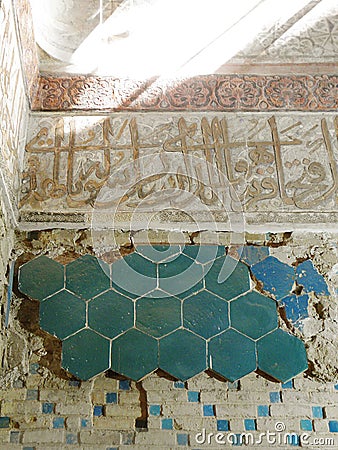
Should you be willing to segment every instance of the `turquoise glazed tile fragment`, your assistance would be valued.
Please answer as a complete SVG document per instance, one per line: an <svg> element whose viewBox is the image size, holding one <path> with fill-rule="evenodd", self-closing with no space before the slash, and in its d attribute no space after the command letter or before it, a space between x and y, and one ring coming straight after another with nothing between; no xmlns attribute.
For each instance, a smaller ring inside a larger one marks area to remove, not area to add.
<svg viewBox="0 0 338 450"><path fill-rule="evenodd" d="M150 335L156 337L160 337L171 332L172 331L181 326L181 300L175 297L154 298L146 297L136 300L136 327Z"/></svg>
<svg viewBox="0 0 338 450"><path fill-rule="evenodd" d="M131 329L112 341L112 360L111 369L114 371L131 379L137 381L141 379L158 368L158 341L152 337L136 329Z"/></svg>
<svg viewBox="0 0 338 450"><path fill-rule="evenodd" d="M229 300L249 290L250 286L249 271L247 266L241 262L240 262L229 256L217 258L214 262L209 264L206 268L205 280L206 288L210 291L227 300Z"/></svg>
<svg viewBox="0 0 338 450"><path fill-rule="evenodd" d="M74 333L85 327L86 321L86 305L84 301L70 292L64 289L49 297L40 304L40 327L44 330L60 339L64 339Z"/></svg>
<svg viewBox="0 0 338 450"><path fill-rule="evenodd" d="M160 339L159 348L159 367L176 378L184 381L203 371L207 368L206 359L206 342L205 340L186 330L180 329Z"/></svg>
<svg viewBox="0 0 338 450"><path fill-rule="evenodd" d="M88 308L88 326L95 331L100 333L109 338L113 338L132 327L134 323L134 305L132 300L111 289L89 301Z"/></svg>
<svg viewBox="0 0 338 450"><path fill-rule="evenodd" d="M177 245L136 245L136 252L152 262L157 263L161 263L165 261L169 262L175 259L180 253L181 247Z"/></svg>
<svg viewBox="0 0 338 450"><path fill-rule="evenodd" d="M257 279L263 283L263 289L268 292L274 295L277 300L279 300L290 293L295 279L294 269L288 265L280 261L276 258L272 256L268 256L266 259L252 266L251 271Z"/></svg>
<svg viewBox="0 0 338 450"><path fill-rule="evenodd" d="M22 265L19 269L19 275L18 288L23 293L34 299L42 301L42 300L51 295L64 288L64 266L57 262L43 255L36 258Z"/></svg>
<svg viewBox="0 0 338 450"><path fill-rule="evenodd" d="M276 302L270 298L263 295L255 291L252 291L234 300L230 303L230 318L232 327L246 335L254 339L258 339L265 334L277 328L278 324L277 315Z"/></svg>
<svg viewBox="0 0 338 450"><path fill-rule="evenodd" d="M323 276L318 273L311 260L306 260L298 265L296 268L296 275L298 284L303 286L305 293L313 292L319 295L323 295L327 296L330 295L328 289L327 285Z"/></svg>
<svg viewBox="0 0 338 450"><path fill-rule="evenodd" d="M183 323L184 327L207 339L227 329L229 325L228 312L228 303L224 300L211 293L206 290L203 290L198 293L191 296L184 300L183 305Z"/></svg>
<svg viewBox="0 0 338 450"><path fill-rule="evenodd" d="M258 368L265 373L284 383L290 380L298 374L307 370L308 366L306 353L304 343L296 337L287 333L281 329L277 329L271 333L261 338L257 342Z"/></svg>
<svg viewBox="0 0 338 450"><path fill-rule="evenodd" d="M135 252L134 252L113 263L112 268L112 285L117 291L133 298L136 298L142 296L156 288L157 284L157 265Z"/></svg>
<svg viewBox="0 0 338 450"><path fill-rule="evenodd" d="M85 255L66 265L66 288L78 295L84 299L87 300L110 288L110 270L109 265L95 257L90 255Z"/></svg>
<svg viewBox="0 0 338 450"><path fill-rule="evenodd" d="M241 246L237 249L237 253L240 259L241 260L245 262L250 266L264 260L265 258L269 256L269 247L265 246L261 246L245 245L246 246Z"/></svg>
<svg viewBox="0 0 338 450"><path fill-rule="evenodd" d="M110 344L109 340L101 336L92 330L84 329L64 340L62 346L62 367L77 377L82 380L87 380L102 372L106 371L109 367L110 363Z"/></svg>
<svg viewBox="0 0 338 450"><path fill-rule="evenodd" d="M184 254L192 259L196 262L203 264L213 261L217 258L225 255L226 251L225 246L209 245L186 245L183 250L183 254Z"/></svg>
<svg viewBox="0 0 338 450"><path fill-rule="evenodd" d="M257 365L256 358L256 351L254 341L240 333L232 329L230 329L211 339L208 345L208 357L209 367L214 371L228 380L233 382L255 370Z"/></svg>

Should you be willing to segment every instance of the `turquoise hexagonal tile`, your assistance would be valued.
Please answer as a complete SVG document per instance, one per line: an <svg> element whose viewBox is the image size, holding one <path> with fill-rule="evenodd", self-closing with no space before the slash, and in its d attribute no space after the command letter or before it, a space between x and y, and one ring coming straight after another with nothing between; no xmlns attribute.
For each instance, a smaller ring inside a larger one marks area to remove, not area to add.
<svg viewBox="0 0 338 450"><path fill-rule="evenodd" d="M257 363L256 360L256 350L254 341L238 332L234 330L230 329L211 339L208 345L208 353L209 367L215 372L232 382L256 370Z"/></svg>
<svg viewBox="0 0 338 450"><path fill-rule="evenodd" d="M301 340L294 336L287 333L281 329L277 329L271 333L261 338L257 342L258 368L265 373L279 381L284 383L299 374L307 370L308 366L306 352L304 344Z"/></svg>
<svg viewBox="0 0 338 450"><path fill-rule="evenodd" d="M112 341L112 360L111 369L116 372L137 381L143 378L148 374L154 371L158 366L158 341L152 337L136 329L132 329Z"/></svg>
<svg viewBox="0 0 338 450"><path fill-rule="evenodd" d="M89 301L88 308L88 324L90 328L110 338L113 338L130 328L134 326L134 304L132 300L120 294L113 290L109 290Z"/></svg>
<svg viewBox="0 0 338 450"><path fill-rule="evenodd" d="M249 290L250 286L249 271L247 266L241 262L240 262L229 256L225 256L217 259L206 268L205 283L208 290L227 300L229 300Z"/></svg>
<svg viewBox="0 0 338 450"><path fill-rule="evenodd" d="M148 296L138 299L136 302L136 327L150 335L156 337L160 337L171 332L182 325L181 322L181 300L175 297L153 298Z"/></svg>
<svg viewBox="0 0 338 450"><path fill-rule="evenodd" d="M95 257L90 255L85 255L68 264L66 267L66 288L83 298L87 300L110 288L110 272L109 265Z"/></svg>
<svg viewBox="0 0 338 450"><path fill-rule="evenodd" d="M295 279L294 269L276 258L272 256L268 256L266 259L252 266L251 270L254 275L259 281L263 282L263 286L264 290L274 295L277 301L290 293Z"/></svg>
<svg viewBox="0 0 338 450"><path fill-rule="evenodd" d="M196 263L182 253L174 260L170 262L164 263L158 265L159 281L159 287L170 294L175 295L181 298L184 298L197 291L203 288L203 269L201 265Z"/></svg>
<svg viewBox="0 0 338 450"><path fill-rule="evenodd" d="M297 282L304 287L304 292L308 293L312 291L320 295L326 295L326 296L330 295L328 289L327 285L324 278L315 268L311 260L306 260L299 264L296 268L296 272Z"/></svg>
<svg viewBox="0 0 338 450"><path fill-rule="evenodd" d="M230 314L231 326L237 330L254 339L257 339L278 327L276 303L275 301L255 291L252 291L234 300L230 304Z"/></svg>
<svg viewBox="0 0 338 450"><path fill-rule="evenodd" d="M229 325L228 312L228 303L223 299L205 290L203 290L198 293L191 296L184 300L183 307L183 323L184 327L207 339L227 329Z"/></svg>
<svg viewBox="0 0 338 450"><path fill-rule="evenodd" d="M18 281L18 287L21 292L32 298L40 301L64 288L64 266L53 260L43 255L36 258L24 264L19 268Z"/></svg>
<svg viewBox="0 0 338 450"><path fill-rule="evenodd" d="M63 339L72 334L78 331L86 325L86 305L83 300L66 290L62 290L57 293L49 297L40 304L40 327L44 330L60 339Z"/></svg>
<svg viewBox="0 0 338 450"><path fill-rule="evenodd" d="M136 298L144 295L156 288L157 284L157 265L135 252L130 254L112 264L112 286L118 291L133 298Z"/></svg>
<svg viewBox="0 0 338 450"><path fill-rule="evenodd" d="M96 375L109 369L110 363L110 341L93 331L88 329L84 329L66 339L62 345L62 367L77 377L82 380L88 380Z"/></svg>
<svg viewBox="0 0 338 450"><path fill-rule="evenodd" d="M144 257L155 263L160 263L165 261L169 262L176 258L181 252L181 247L177 245L136 245L136 252Z"/></svg>
<svg viewBox="0 0 338 450"><path fill-rule="evenodd" d="M224 256L226 252L226 246L208 245L186 245L183 250L183 253L188 256L195 261L199 263L204 264L209 262L221 256Z"/></svg>
<svg viewBox="0 0 338 450"><path fill-rule="evenodd" d="M206 341L187 330L180 329L160 339L159 348L159 367L174 377L184 381L203 371L207 368L206 359Z"/></svg>

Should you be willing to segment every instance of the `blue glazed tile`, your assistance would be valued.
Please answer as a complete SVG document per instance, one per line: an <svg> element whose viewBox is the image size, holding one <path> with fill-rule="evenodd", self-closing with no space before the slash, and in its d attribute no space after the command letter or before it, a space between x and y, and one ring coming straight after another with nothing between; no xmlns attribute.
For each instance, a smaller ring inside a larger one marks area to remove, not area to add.
<svg viewBox="0 0 338 450"><path fill-rule="evenodd" d="M294 326L298 327L302 327L301 321L308 317L308 304L309 298L307 294L305 294L300 296L292 295L283 298L280 303L284 306L286 315L288 320L292 322Z"/></svg>
<svg viewBox="0 0 338 450"><path fill-rule="evenodd" d="M257 341L258 368L262 371L279 381L284 382L289 381L290 379L303 372L308 368L307 358L304 344L301 340L292 335L291 335L280 329L278 329L265 336Z"/></svg>
<svg viewBox="0 0 338 450"><path fill-rule="evenodd" d="M86 323L86 303L80 298L65 290L62 290L43 301L40 306L40 327L44 330L60 339L64 339L74 333L75 333L84 327Z"/></svg>
<svg viewBox="0 0 338 450"><path fill-rule="evenodd" d="M80 426L81 424L81 428L86 428L90 427L90 423L88 419L83 419L82 417L81 421Z"/></svg>
<svg viewBox="0 0 338 450"><path fill-rule="evenodd" d="M295 433L289 433L287 436L287 443L292 446L299 446L300 444L300 440L299 436Z"/></svg>
<svg viewBox="0 0 338 450"><path fill-rule="evenodd" d="M137 253L134 252L117 261L112 264L112 286L118 291L132 298L136 298L142 296L156 288L157 284L157 265L148 260Z"/></svg>
<svg viewBox="0 0 338 450"><path fill-rule="evenodd" d="M281 396L280 392L270 392L269 396L270 398L270 402L273 403L280 403L281 401Z"/></svg>
<svg viewBox="0 0 338 450"><path fill-rule="evenodd" d="M119 383L119 389L122 390L130 390L130 381L128 380L120 380Z"/></svg>
<svg viewBox="0 0 338 450"><path fill-rule="evenodd" d="M259 417L268 417L270 415L269 410L269 406L267 405L259 405L257 408L257 413Z"/></svg>
<svg viewBox="0 0 338 450"><path fill-rule="evenodd" d="M106 450L118 450L118 447L107 447Z"/></svg>
<svg viewBox="0 0 338 450"><path fill-rule="evenodd" d="M134 324L134 305L132 300L112 290L109 290L93 299L88 303L88 324L90 328L109 338L113 338L132 327Z"/></svg>
<svg viewBox="0 0 338 450"><path fill-rule="evenodd" d="M329 430L330 432L334 432L334 433L338 432L338 421L334 420L330 420L329 423Z"/></svg>
<svg viewBox="0 0 338 450"><path fill-rule="evenodd" d="M192 259L182 254L172 262L159 264L158 268L159 272L159 288L172 295L174 295L180 298L184 298L197 291L203 287L203 267L199 264L195 263Z"/></svg>
<svg viewBox="0 0 338 450"><path fill-rule="evenodd" d="M207 339L225 330L229 327L228 310L228 303L222 299L207 291L207 290L203 290L196 294L194 294L183 301L183 323L184 327Z"/></svg>
<svg viewBox="0 0 338 450"><path fill-rule="evenodd" d="M21 443L20 442L21 437L21 433L18 431L11 431L10 434L10 443L17 444Z"/></svg>
<svg viewBox="0 0 338 450"><path fill-rule="evenodd" d="M209 262L213 261L217 258L226 254L226 246L206 245L186 245L183 250L183 253L188 256L195 261L201 264L205 264Z"/></svg>
<svg viewBox="0 0 338 450"><path fill-rule="evenodd" d="M78 442L78 438L77 434L73 433L66 433L66 444L69 445L77 444Z"/></svg>
<svg viewBox="0 0 338 450"><path fill-rule="evenodd" d="M228 420L220 419L218 420L217 421L217 431L229 431L229 422Z"/></svg>
<svg viewBox="0 0 338 450"><path fill-rule="evenodd" d="M238 332L232 329L230 329L211 339L208 345L208 356L209 366L212 370L230 381L235 381L247 374L255 370L257 366L256 359L256 351L254 341Z"/></svg>
<svg viewBox="0 0 338 450"><path fill-rule="evenodd" d="M97 417L102 416L103 416L104 410L103 406L101 405L96 405L94 406L93 415Z"/></svg>
<svg viewBox="0 0 338 450"><path fill-rule="evenodd" d="M334 387L335 390L338 390L338 384L335 384Z"/></svg>
<svg viewBox="0 0 338 450"><path fill-rule="evenodd" d="M106 263L91 255L85 255L66 265L66 288L82 298L87 300L109 289L110 285L110 268Z"/></svg>
<svg viewBox="0 0 338 450"><path fill-rule="evenodd" d="M161 406L159 405L150 405L149 408L149 414L153 416L160 416L161 410Z"/></svg>
<svg viewBox="0 0 338 450"><path fill-rule="evenodd" d="M178 245L136 245L135 251L142 256L147 259L154 263L161 263L165 261L169 262L175 259L181 252L181 247Z"/></svg>
<svg viewBox="0 0 338 450"><path fill-rule="evenodd" d="M322 419L324 417L323 414L323 408L319 406L312 406L312 416L315 418Z"/></svg>
<svg viewBox="0 0 338 450"><path fill-rule="evenodd" d="M134 432L122 432L121 435L121 444L124 445L133 445L134 443L135 436Z"/></svg>
<svg viewBox="0 0 338 450"><path fill-rule="evenodd" d="M252 266L251 270L254 275L259 281L263 282L263 289L268 292L274 295L277 300L278 300L288 295L291 291L295 278L294 269L276 258L269 255L266 259Z"/></svg>
<svg viewBox="0 0 338 450"><path fill-rule="evenodd" d="M76 380L69 380L68 385L72 387L80 387L81 383L80 381Z"/></svg>
<svg viewBox="0 0 338 450"><path fill-rule="evenodd" d="M206 361L206 341L203 339L186 330L180 329L160 339L159 348L159 367L163 370L177 378L184 381L205 370L207 366Z"/></svg>
<svg viewBox="0 0 338 450"><path fill-rule="evenodd" d="M250 289L250 284L248 267L242 263L229 256L221 257L216 260L207 267L207 272L205 276L205 283L208 290L227 300L234 298Z"/></svg>
<svg viewBox="0 0 338 450"><path fill-rule="evenodd" d="M240 382L238 381L230 382L229 380L227 384L229 390L233 391L237 391L240 390Z"/></svg>
<svg viewBox="0 0 338 450"><path fill-rule="evenodd" d="M35 450L35 447L23 447L23 449L21 450Z"/></svg>
<svg viewBox="0 0 338 450"><path fill-rule="evenodd" d="M180 389L184 389L185 387L185 383L180 381L175 381L174 384L174 388Z"/></svg>
<svg viewBox="0 0 338 450"><path fill-rule="evenodd" d="M105 371L109 368L110 352L110 343L107 339L88 329L84 329L64 340L62 347L62 367L77 377L82 380L87 380L100 373Z"/></svg>
<svg viewBox="0 0 338 450"><path fill-rule="evenodd" d="M161 429L170 430L174 429L173 428L173 419L169 418L166 418L161 420Z"/></svg>
<svg viewBox="0 0 338 450"><path fill-rule="evenodd" d="M136 300L136 327L142 331L154 337L160 337L176 329L181 326L181 300L175 297L155 298L144 297Z"/></svg>
<svg viewBox="0 0 338 450"><path fill-rule="evenodd" d="M313 431L313 428L312 421L307 419L304 419L300 420L300 427L302 431Z"/></svg>
<svg viewBox="0 0 338 450"><path fill-rule="evenodd" d="M245 245L247 246L242 246L237 249L238 257L239 255L240 260L244 261L250 266L255 264L263 260L268 256L269 256L269 247L265 246L259 246Z"/></svg>
<svg viewBox="0 0 338 450"><path fill-rule="evenodd" d="M253 431L257 429L256 422L256 420L254 419L244 419L244 427L246 431Z"/></svg>
<svg viewBox="0 0 338 450"><path fill-rule="evenodd" d="M38 374L39 364L37 363L31 363L29 366L29 370L30 374L34 375L37 374Z"/></svg>
<svg viewBox="0 0 338 450"><path fill-rule="evenodd" d="M273 300L255 291L252 291L242 296L231 302L230 307L230 316L231 326L251 338L256 339L277 328L278 324L276 302Z"/></svg>
<svg viewBox="0 0 338 450"><path fill-rule="evenodd" d="M55 404L53 403L43 403L42 406L42 413L47 414L52 414L54 411Z"/></svg>
<svg viewBox="0 0 338 450"><path fill-rule="evenodd" d="M214 410L214 406L212 405L203 405L203 416L213 416L215 415Z"/></svg>
<svg viewBox="0 0 338 450"><path fill-rule="evenodd" d="M37 389L28 389L26 393L26 400L38 400L39 392Z"/></svg>
<svg viewBox="0 0 338 450"><path fill-rule="evenodd" d="M63 429L65 425L65 419L62 417L55 417L53 420L53 428L56 429Z"/></svg>
<svg viewBox="0 0 338 450"><path fill-rule="evenodd" d="M284 383L281 384L282 389L293 389L293 380L289 380L288 382Z"/></svg>
<svg viewBox="0 0 338 450"><path fill-rule="evenodd" d="M243 438L241 434L237 433L238 434L234 434L230 437L232 437L232 446L242 446Z"/></svg>
<svg viewBox="0 0 338 450"><path fill-rule="evenodd" d="M158 368L158 343L154 338L135 329L131 329L112 342L112 362L111 366L112 370L136 381L141 379Z"/></svg>
<svg viewBox="0 0 338 450"><path fill-rule="evenodd" d="M304 291L308 293L312 291L320 295L326 295L326 296L330 295L328 289L327 285L323 276L319 274L317 270L315 269L311 260L307 260L297 265L296 270L297 282L304 287Z"/></svg>
<svg viewBox="0 0 338 450"><path fill-rule="evenodd" d="M199 402L200 394L198 391L188 391L188 401L191 402Z"/></svg>
<svg viewBox="0 0 338 450"><path fill-rule="evenodd" d="M112 392L110 393L106 393L106 403L113 404L117 404L118 402L118 394L116 392Z"/></svg>
<svg viewBox="0 0 338 450"><path fill-rule="evenodd" d="M184 433L181 433L177 434L177 444L181 446L187 446L188 444L188 434Z"/></svg>
<svg viewBox="0 0 338 450"><path fill-rule="evenodd" d="M40 256L26 263L19 268L18 281L18 288L23 293L34 299L41 301L47 297L55 293L64 287L64 266L57 262L45 256Z"/></svg>

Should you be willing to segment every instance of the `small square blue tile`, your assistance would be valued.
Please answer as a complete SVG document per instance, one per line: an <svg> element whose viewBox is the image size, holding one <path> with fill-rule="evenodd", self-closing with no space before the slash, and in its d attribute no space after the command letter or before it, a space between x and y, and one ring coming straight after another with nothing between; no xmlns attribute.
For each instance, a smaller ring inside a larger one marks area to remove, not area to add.
<svg viewBox="0 0 338 450"><path fill-rule="evenodd" d="M88 419L83 419L82 417L81 422L81 428L88 428L90 425L90 423Z"/></svg>
<svg viewBox="0 0 338 450"><path fill-rule="evenodd" d="M312 414L314 418L318 418L319 419L323 418L323 408L319 406L313 406L312 409Z"/></svg>
<svg viewBox="0 0 338 450"><path fill-rule="evenodd" d="M185 386L184 382L179 381L175 381L177 382L174 382L174 387L180 389L184 389L185 387Z"/></svg>
<svg viewBox="0 0 338 450"><path fill-rule="evenodd" d="M329 421L329 430L330 432L334 432L334 433L338 432L338 421L332 420L333 421Z"/></svg>
<svg viewBox="0 0 338 450"><path fill-rule="evenodd" d="M42 404L42 413L47 414L52 414L54 411L55 404L53 403L47 403L47 402Z"/></svg>
<svg viewBox="0 0 338 450"><path fill-rule="evenodd" d="M96 405L95 407L94 405L94 410L93 412L94 416L98 417L103 415L103 406L101 405Z"/></svg>
<svg viewBox="0 0 338 450"><path fill-rule="evenodd" d="M254 419L244 419L244 426L246 431L249 431L256 430L256 420Z"/></svg>
<svg viewBox="0 0 338 450"><path fill-rule="evenodd" d="M224 419L221 419L217 420L217 431L229 431L229 421Z"/></svg>
<svg viewBox="0 0 338 450"><path fill-rule="evenodd" d="M233 434L232 437L232 445L235 446L242 446L242 439L243 439L241 434Z"/></svg>
<svg viewBox="0 0 338 450"><path fill-rule="evenodd" d="M69 380L68 385L72 387L79 387L81 384L81 382L77 380Z"/></svg>
<svg viewBox="0 0 338 450"><path fill-rule="evenodd" d="M161 406L159 405L150 405L149 408L149 414L153 416L160 416L161 410Z"/></svg>
<svg viewBox="0 0 338 450"><path fill-rule="evenodd" d="M284 383L281 385L282 389L293 389L293 380L289 380L288 382Z"/></svg>
<svg viewBox="0 0 338 450"><path fill-rule="evenodd" d="M130 390L130 381L128 380L120 380L119 383L119 389L122 390Z"/></svg>
<svg viewBox="0 0 338 450"><path fill-rule="evenodd" d="M109 392L111 393L106 393L106 403L113 404L117 404L118 400L118 394L115 392Z"/></svg>
<svg viewBox="0 0 338 450"><path fill-rule="evenodd" d="M269 406L267 405L259 405L257 408L257 412L259 417L268 417L269 415Z"/></svg>
<svg viewBox="0 0 338 450"><path fill-rule="evenodd" d="M226 383L228 384L228 389L231 390L240 390L240 385L239 381L234 381L236 382L230 382Z"/></svg>
<svg viewBox="0 0 338 450"><path fill-rule="evenodd" d="M78 437L76 433L67 433L66 436L66 444L70 445L79 443L78 442Z"/></svg>
<svg viewBox="0 0 338 450"><path fill-rule="evenodd" d="M300 440L299 436L294 433L291 433L287 435L287 443L292 446L299 446L300 444Z"/></svg>
<svg viewBox="0 0 338 450"><path fill-rule="evenodd" d="M338 390L338 384L335 384L334 387L335 390Z"/></svg>
<svg viewBox="0 0 338 450"><path fill-rule="evenodd" d="M212 416L216 415L214 413L214 409L213 405L203 405L203 416Z"/></svg>
<svg viewBox="0 0 338 450"><path fill-rule="evenodd" d="M35 450L35 447L23 447L23 449L21 450Z"/></svg>
<svg viewBox="0 0 338 450"><path fill-rule="evenodd" d="M197 391L188 391L188 401L191 402L199 402L200 393Z"/></svg>
<svg viewBox="0 0 338 450"><path fill-rule="evenodd" d="M31 363L29 366L29 370L30 374L34 374L33 375L38 373L39 365L38 363Z"/></svg>
<svg viewBox="0 0 338 450"><path fill-rule="evenodd" d="M56 429L60 429L64 428L65 424L65 419L62 417L55 417L53 420L53 428Z"/></svg>
<svg viewBox="0 0 338 450"><path fill-rule="evenodd" d="M161 428L167 430L172 430L173 428L173 420L170 418L165 418L167 419L162 419L161 424Z"/></svg>
<svg viewBox="0 0 338 450"><path fill-rule="evenodd" d="M182 433L178 434L177 435L177 444L181 446L187 446L188 444L188 434Z"/></svg>
<svg viewBox="0 0 338 450"><path fill-rule="evenodd" d="M312 421L307 419L302 419L300 422L300 426L301 430L306 431L313 431L313 428Z"/></svg>
<svg viewBox="0 0 338 450"><path fill-rule="evenodd" d="M118 450L118 447L107 447L106 450Z"/></svg>
<svg viewBox="0 0 338 450"><path fill-rule="evenodd" d="M281 401L281 397L280 392L270 392L269 397L270 395L270 402L273 403L280 403Z"/></svg>
<svg viewBox="0 0 338 450"><path fill-rule="evenodd" d="M133 445L134 443L135 436L134 432L122 432L121 435L121 444L124 445Z"/></svg>
<svg viewBox="0 0 338 450"><path fill-rule="evenodd" d="M17 444L21 443L20 442L21 434L19 431L11 431L10 434L10 443Z"/></svg>
<svg viewBox="0 0 338 450"><path fill-rule="evenodd" d="M38 400L39 391L35 389L28 389L26 393L26 400Z"/></svg>

